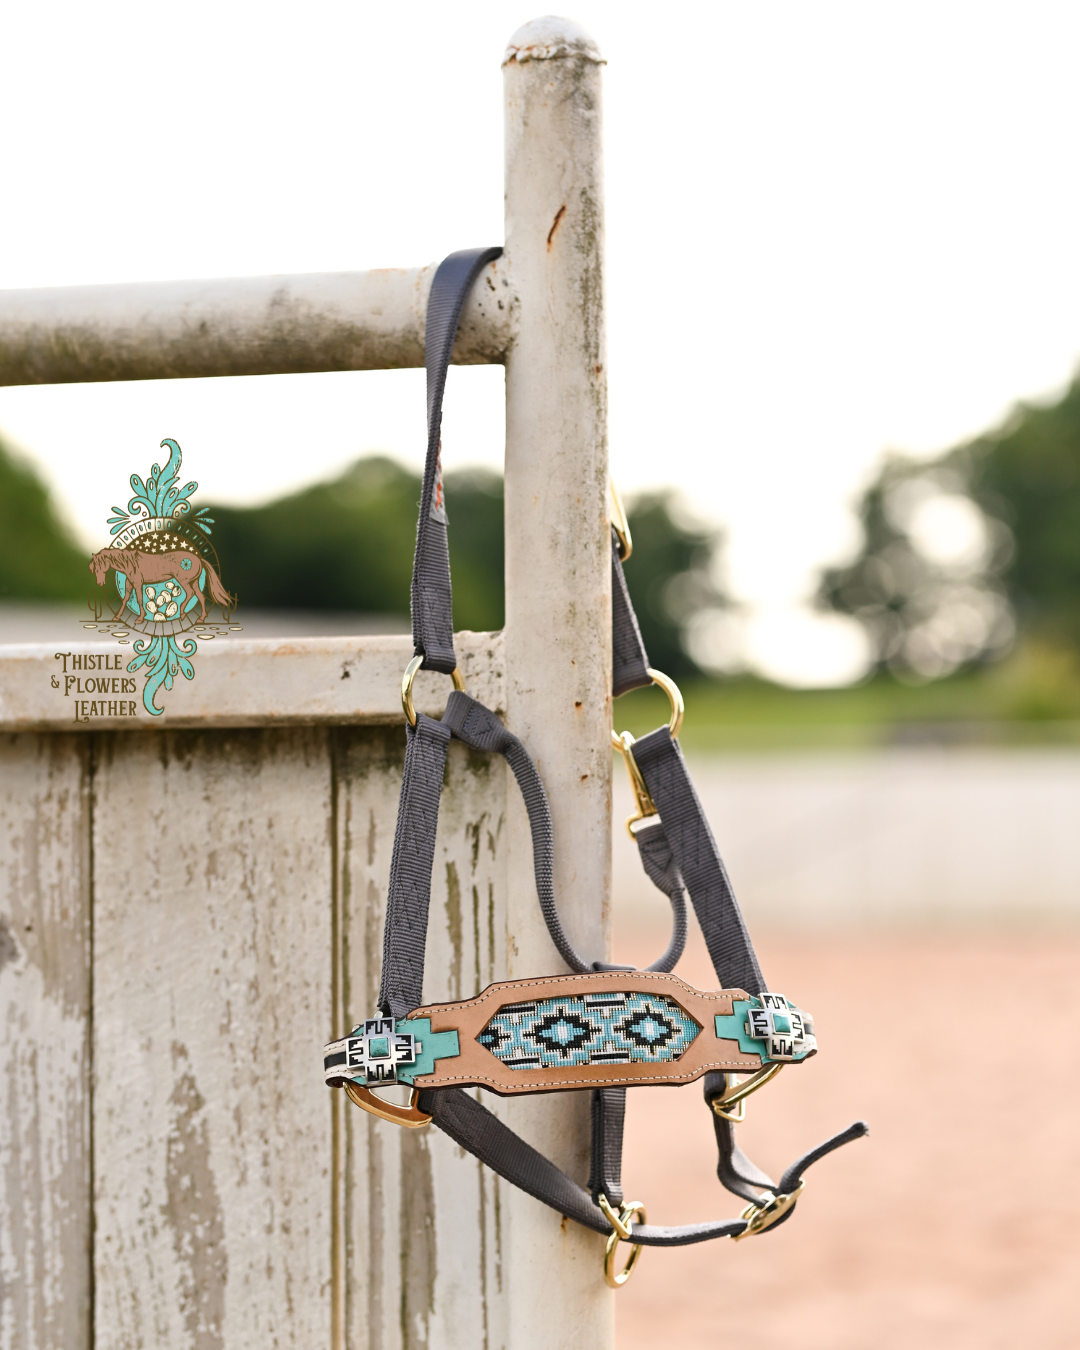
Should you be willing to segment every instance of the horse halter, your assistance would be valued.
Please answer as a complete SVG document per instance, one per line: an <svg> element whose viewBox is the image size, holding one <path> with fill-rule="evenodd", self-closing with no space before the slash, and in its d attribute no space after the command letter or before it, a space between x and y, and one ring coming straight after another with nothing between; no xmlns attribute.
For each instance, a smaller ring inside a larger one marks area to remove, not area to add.
<svg viewBox="0 0 1080 1350"><path fill-rule="evenodd" d="M426 337L428 442L411 592L414 656L403 677L402 698L407 720L405 766L389 878L379 1007L373 1015L324 1049L324 1080L365 1110L409 1128L435 1124L495 1172L568 1218L607 1237L603 1276L613 1288L627 1280L644 1246L679 1246L721 1237L738 1239L771 1230L791 1217L810 1164L869 1130L859 1121L796 1160L776 1183L741 1153L734 1136L748 1097L789 1064L803 1063L818 1051L812 1017L766 985L729 879L676 739L683 705L675 684L650 667L622 571L632 543L617 499L611 544L614 696L657 682L669 693L671 722L639 739L612 735L627 764L637 808L627 824L648 878L670 899L673 921L668 949L644 971L585 959L571 945L560 923L553 891L554 837L545 789L526 747L462 687L454 652L447 531L439 453L442 398L461 309L475 279L501 248L452 253L436 271L428 306ZM424 1006L422 988L436 824L450 738L506 759L521 792L530 820L537 899L554 947L571 973L494 983L473 999ZM642 1203L623 1199L621 1155L627 1086L699 1081L715 1128L720 1184L747 1203L740 1217L674 1227L648 1226ZM517 1136L464 1089L477 1087L505 1096L586 1089L592 1093L591 1169L584 1187ZM699 992L671 973L685 949L689 895L720 984L716 991ZM441 721L414 711L411 690L418 669L441 671L455 682ZM382 1101L372 1089L395 1082L413 1089L407 1108ZM625 1269L615 1271L618 1242L632 1247Z"/></svg>

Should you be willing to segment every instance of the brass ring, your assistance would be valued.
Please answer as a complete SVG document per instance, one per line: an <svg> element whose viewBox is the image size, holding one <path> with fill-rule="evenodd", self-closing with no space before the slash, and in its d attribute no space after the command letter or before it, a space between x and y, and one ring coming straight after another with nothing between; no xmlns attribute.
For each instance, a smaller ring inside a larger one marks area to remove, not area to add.
<svg viewBox="0 0 1080 1350"><path fill-rule="evenodd" d="M346 1094L353 1103L362 1109L380 1118L408 1128L420 1128L430 1123L432 1117L418 1108L416 1104L419 1094L415 1087L411 1092L408 1106L404 1107L384 1101L369 1089L356 1083L346 1082L344 1086Z"/></svg>
<svg viewBox="0 0 1080 1350"><path fill-rule="evenodd" d="M668 727L673 739L677 737L683 723L685 710L682 694L677 684L664 673L649 667L647 672L653 684L663 689L669 699L671 709ZM611 736L614 748L621 752L625 749L622 739L612 728Z"/></svg>
<svg viewBox="0 0 1080 1350"><path fill-rule="evenodd" d="M727 1087L723 1094L714 1098L711 1103L714 1113L722 1118L737 1122L742 1119L742 1115L734 1116L728 1113L731 1108L741 1103L777 1075L784 1066L785 1061L773 1061L755 1072L743 1082Z"/></svg>
<svg viewBox="0 0 1080 1350"><path fill-rule="evenodd" d="M416 675L422 667L425 657L421 655L417 655L410 660L402 677L401 692L402 706L409 724L415 727L416 723L416 714L413 702L412 689ZM460 691L465 691L465 683L458 667L451 672L454 689Z"/></svg>
<svg viewBox="0 0 1080 1350"><path fill-rule="evenodd" d="M734 1124L744 1123L746 1115L746 1098L741 1098L731 1111L714 1100L712 1108L716 1116Z"/></svg>
<svg viewBox="0 0 1080 1350"><path fill-rule="evenodd" d="M632 1250L623 1269L617 1275L614 1271L614 1255L621 1236L616 1227L607 1239L604 1262L604 1280L610 1288L617 1289L624 1285L630 1277L641 1255L643 1248L640 1244L631 1243ZM646 1221L645 1207L642 1202L635 1201L624 1203L618 1217L620 1225L629 1232L632 1228L632 1219L635 1214L639 1215L642 1222Z"/></svg>
<svg viewBox="0 0 1080 1350"><path fill-rule="evenodd" d="M617 1211L613 1208L605 1195L601 1192L597 1198L598 1206L621 1240L630 1240L630 1228L624 1223L622 1218Z"/></svg>
<svg viewBox="0 0 1080 1350"><path fill-rule="evenodd" d="M671 715L669 721L669 730L673 739L677 738L683 722L684 714L684 704L682 695L676 683L665 674L649 667L647 672L653 683L661 687L668 696L671 706Z"/></svg>
<svg viewBox="0 0 1080 1350"><path fill-rule="evenodd" d="M747 1224L743 1231L729 1235L735 1241L739 1241L746 1237L759 1234L778 1222L796 1203L805 1185L805 1179L800 1179L793 1191L778 1196L766 1190L753 1202L743 1210L740 1216Z"/></svg>

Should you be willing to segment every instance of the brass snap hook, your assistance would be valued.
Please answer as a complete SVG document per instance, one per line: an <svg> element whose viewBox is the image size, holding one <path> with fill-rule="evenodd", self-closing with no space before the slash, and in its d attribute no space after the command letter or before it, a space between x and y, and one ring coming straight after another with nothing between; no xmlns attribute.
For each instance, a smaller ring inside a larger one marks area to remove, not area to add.
<svg viewBox="0 0 1080 1350"><path fill-rule="evenodd" d="M612 744L623 756L626 764L637 809L626 821L626 828L632 840L636 837L632 826L642 820L659 814L651 798L632 752L635 739L629 731L618 734L612 729ZM671 709L669 721L669 731L673 738L677 736L682 724L684 715L684 705L681 692L675 682L661 672L648 668L648 673L654 684L662 688L668 696Z"/></svg>

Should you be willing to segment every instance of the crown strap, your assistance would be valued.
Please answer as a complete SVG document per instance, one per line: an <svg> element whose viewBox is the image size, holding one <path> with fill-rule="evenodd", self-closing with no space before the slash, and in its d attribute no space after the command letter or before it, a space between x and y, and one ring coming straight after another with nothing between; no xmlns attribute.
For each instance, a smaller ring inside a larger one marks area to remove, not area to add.
<svg viewBox="0 0 1080 1350"><path fill-rule="evenodd" d="M414 654L424 658L422 668L451 674L456 666L453 638L452 595L447 536L448 520L443 492L441 456L441 429L442 405L448 369L463 307L472 287L483 268L503 254L500 247L459 251L448 256L437 269L429 296L426 321L425 360L427 376L427 452L419 516L411 590L411 606Z"/></svg>

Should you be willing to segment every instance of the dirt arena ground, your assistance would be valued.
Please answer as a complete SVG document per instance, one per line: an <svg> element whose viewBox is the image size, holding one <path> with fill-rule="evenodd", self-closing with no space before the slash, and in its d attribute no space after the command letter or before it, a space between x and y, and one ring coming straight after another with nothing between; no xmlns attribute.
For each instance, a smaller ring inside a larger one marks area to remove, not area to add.
<svg viewBox="0 0 1080 1350"><path fill-rule="evenodd" d="M813 1012L822 1049L814 1061L788 1070L751 1102L740 1136L745 1151L775 1177L801 1152L858 1118L867 1119L872 1133L812 1167L795 1217L776 1232L736 1243L725 1240L674 1250L645 1249L633 1278L617 1295L619 1350L744 1346L759 1350L1072 1350L1080 1344L1076 1291L1080 1221L1080 933L851 933L830 937L764 936L757 945L769 984ZM711 1124L698 1090L641 1089L630 1093L624 1177L626 1197L645 1201L650 1222L677 1223L738 1214L741 1204L717 1184ZM645 963L664 942L637 925L616 935L620 959ZM716 984L699 938L678 971L703 989Z"/></svg>

